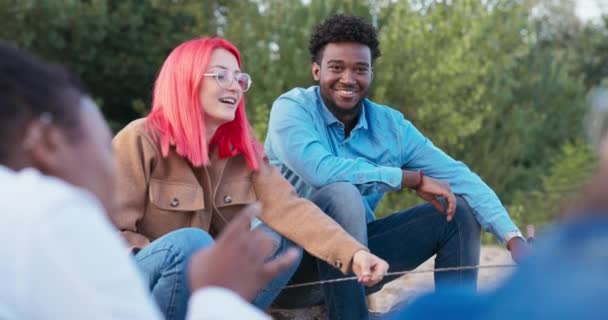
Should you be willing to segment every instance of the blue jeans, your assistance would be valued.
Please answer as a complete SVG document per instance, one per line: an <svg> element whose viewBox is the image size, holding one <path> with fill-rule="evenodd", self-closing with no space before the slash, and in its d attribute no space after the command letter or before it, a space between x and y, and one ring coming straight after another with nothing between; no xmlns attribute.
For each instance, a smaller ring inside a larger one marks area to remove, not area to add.
<svg viewBox="0 0 608 320"><path fill-rule="evenodd" d="M317 190L310 199L343 227L346 231L363 244L367 244L371 252L387 261L390 266L390 271L402 271L414 269L436 253L435 267L439 268L475 265L479 263L481 229L465 199L457 196L457 208L453 220L448 223L445 214L437 211L431 204L425 203L378 220L367 223L363 199L356 187L347 183L334 183ZM327 306L330 319L368 319L368 313L365 296L381 289L384 284L393 279L387 277L380 284L367 289L355 281L348 281L308 288L306 293L296 289L286 289L277 302L290 302L290 307L299 307L303 304L315 304L320 298L314 296L321 292ZM320 260L305 255L292 282L333 279L343 277L340 271ZM476 290L477 270L466 271L438 272L434 275L436 288L440 290L445 287L459 286L472 291Z"/></svg>
<svg viewBox="0 0 608 320"><path fill-rule="evenodd" d="M268 259L269 260L275 259L281 256L291 247L296 248L299 252L299 259L281 274L270 281L257 295L253 302L254 305L262 310L266 309L270 306L280 293L282 288L288 283L298 268L303 251L300 247L295 246L292 242L264 224L260 224L256 228L263 228L273 239L275 243L275 250Z"/></svg>
<svg viewBox="0 0 608 320"><path fill-rule="evenodd" d="M169 233L159 238L144 248L135 255L136 263L148 284L151 292L157 304L167 320L185 320L190 292L188 277L188 263L191 256L200 249L210 246L214 243L212 237L205 231L195 228L184 228Z"/></svg>
<svg viewBox="0 0 608 320"><path fill-rule="evenodd" d="M167 320L181 320L185 319L189 299L191 292L188 279L188 263L191 256L201 249L211 245L215 242L208 233L200 229L194 228L184 228L169 233L151 243L135 255L135 261L148 284L149 288L159 307ZM256 297L253 304L263 310L269 307L281 290L276 290L285 286L297 268L299 261L271 281ZM273 259L284 254L287 249L292 246L291 242L262 223L258 228L262 228L275 240L276 248L268 260Z"/></svg>

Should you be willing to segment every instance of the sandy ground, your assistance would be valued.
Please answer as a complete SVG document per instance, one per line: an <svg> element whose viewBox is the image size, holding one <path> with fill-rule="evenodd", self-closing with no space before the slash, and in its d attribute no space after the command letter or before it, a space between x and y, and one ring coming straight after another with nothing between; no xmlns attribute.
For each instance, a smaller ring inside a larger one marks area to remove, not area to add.
<svg viewBox="0 0 608 320"><path fill-rule="evenodd" d="M377 314L381 314L387 312L397 305L400 307L404 306L416 296L433 290L434 286L433 281L433 273L422 273L405 275L387 284L381 291L369 296L368 305L370 312ZM291 310L271 310L271 315L278 320L324 320L327 316L323 306L305 309ZM502 268L498 269L479 269L478 287L480 291L492 289L508 278L514 268ZM480 265L513 264L510 254L506 249L496 246L483 246L481 250ZM431 270L434 266L434 258L431 258L415 270Z"/></svg>

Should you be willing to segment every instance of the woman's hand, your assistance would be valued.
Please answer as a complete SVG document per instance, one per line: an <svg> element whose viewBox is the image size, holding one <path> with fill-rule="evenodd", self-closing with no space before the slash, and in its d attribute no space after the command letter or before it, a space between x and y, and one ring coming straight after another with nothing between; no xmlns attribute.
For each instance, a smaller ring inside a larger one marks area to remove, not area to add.
<svg viewBox="0 0 608 320"><path fill-rule="evenodd" d="M389 266L387 262L365 250L359 250L354 254L352 264L352 270L358 278L358 282L366 286L372 286L381 281L388 270Z"/></svg>

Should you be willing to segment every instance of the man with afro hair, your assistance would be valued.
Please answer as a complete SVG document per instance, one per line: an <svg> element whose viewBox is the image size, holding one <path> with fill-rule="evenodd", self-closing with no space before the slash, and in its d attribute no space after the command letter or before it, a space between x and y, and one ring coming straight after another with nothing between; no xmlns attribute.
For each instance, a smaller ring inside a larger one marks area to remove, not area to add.
<svg viewBox="0 0 608 320"><path fill-rule="evenodd" d="M300 196L310 199L375 254L388 262L392 271L411 270L435 254L435 268L479 265L481 227L492 234L510 250L514 259L519 259L525 248L525 240L494 192L463 163L455 160L436 147L395 109L371 101L367 97L373 77L373 61L381 55L375 28L362 18L346 15L334 15L316 27L311 36L309 47L312 59L312 75L318 85L307 88L295 88L280 96L273 104L265 146L270 160L296 188ZM378 290L389 280L385 278L378 286L366 289L357 282L347 281L323 284L322 290L330 319L368 319L365 295ZM410 188L427 203L400 211L382 219L375 219L374 211L385 192ZM314 277L323 280L341 277L339 270L319 260L305 256L293 281ZM477 270L435 273L435 284L438 291L447 286L458 286L476 290ZM298 297L299 301L314 302L314 290L308 290L306 298ZM287 291L283 294L295 296L294 292Z"/></svg>

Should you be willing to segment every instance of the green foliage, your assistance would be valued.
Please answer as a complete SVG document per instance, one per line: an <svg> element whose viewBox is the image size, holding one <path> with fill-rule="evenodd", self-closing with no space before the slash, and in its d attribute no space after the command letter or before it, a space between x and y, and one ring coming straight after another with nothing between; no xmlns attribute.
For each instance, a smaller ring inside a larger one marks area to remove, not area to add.
<svg viewBox="0 0 608 320"><path fill-rule="evenodd" d="M473 167L502 197L505 202L511 202L509 190L533 190L539 183L539 177L543 175L553 154L557 153L564 144L582 137L582 124L585 111L585 101L584 90L579 80L570 77L565 65L556 59L551 52L533 47L525 56L513 59L514 64L497 70L489 82L491 86L485 100L492 104L492 113L484 119L483 127L466 142L467 149L478 151L464 154L463 159ZM484 157L478 155L493 155Z"/></svg>
<svg viewBox="0 0 608 320"><path fill-rule="evenodd" d="M541 27L530 23L530 8L527 2L505 1L484 4L478 1L466 1L456 2L399 2L392 10L392 14L382 34L384 56L380 60L376 69L376 99L401 110L431 139L455 158L463 160L497 192L505 203L512 204L514 192L533 192L538 188L553 156L559 152L563 145L581 138L585 91L579 76L573 76L573 66L564 61L561 54L537 42ZM389 214L418 202L414 195L402 192L386 196L380 207L380 214ZM394 24L391 19L408 22ZM386 68L397 72L385 72Z"/></svg>
<svg viewBox="0 0 608 320"><path fill-rule="evenodd" d="M194 32L200 30L202 26L211 29L214 25L200 24L200 20L210 17L191 14L202 10L191 10L197 1L180 1L173 5L158 1L119 1L115 0L69 1L48 1L42 0L22 1L0 0L0 12L15 17L2 20L12 22L0 29L0 38L6 39L49 60L68 65L72 70L80 75L100 104L106 116L116 130L127 122L139 116L147 109L141 107L149 104L151 90L156 72L171 49L181 42L195 36Z"/></svg>
<svg viewBox="0 0 608 320"><path fill-rule="evenodd" d="M585 182L591 175L596 164L596 156L588 144L580 141L576 141L563 146L560 151L551 161L548 173L542 177L541 187L530 192L516 191L513 203L509 208L512 216L523 225L531 224L542 225L559 217L563 212L567 205L572 202Z"/></svg>
<svg viewBox="0 0 608 320"><path fill-rule="evenodd" d="M571 62L576 68L577 73L583 76L586 88L590 88L599 85L608 78L608 43L606 39L608 35L608 15L605 14L598 25L586 25L578 37L570 57Z"/></svg>
<svg viewBox="0 0 608 320"><path fill-rule="evenodd" d="M455 5L448 2L432 2L422 1L411 3L403 1L394 6L386 26L382 31L381 41L383 54L375 69L376 82L374 94L375 98L400 110L439 146L450 152L464 149L463 141L478 130L485 115L490 109L484 97L487 86L485 82L497 55L504 55L509 53L490 54L494 45L500 45L504 35L499 32L487 33L486 26L491 15L486 7L478 1L464 0Z"/></svg>
<svg viewBox="0 0 608 320"><path fill-rule="evenodd" d="M387 193L376 209L376 217L381 218L400 211L417 205L424 202L416 195L416 193L410 190L401 190L396 192Z"/></svg>

